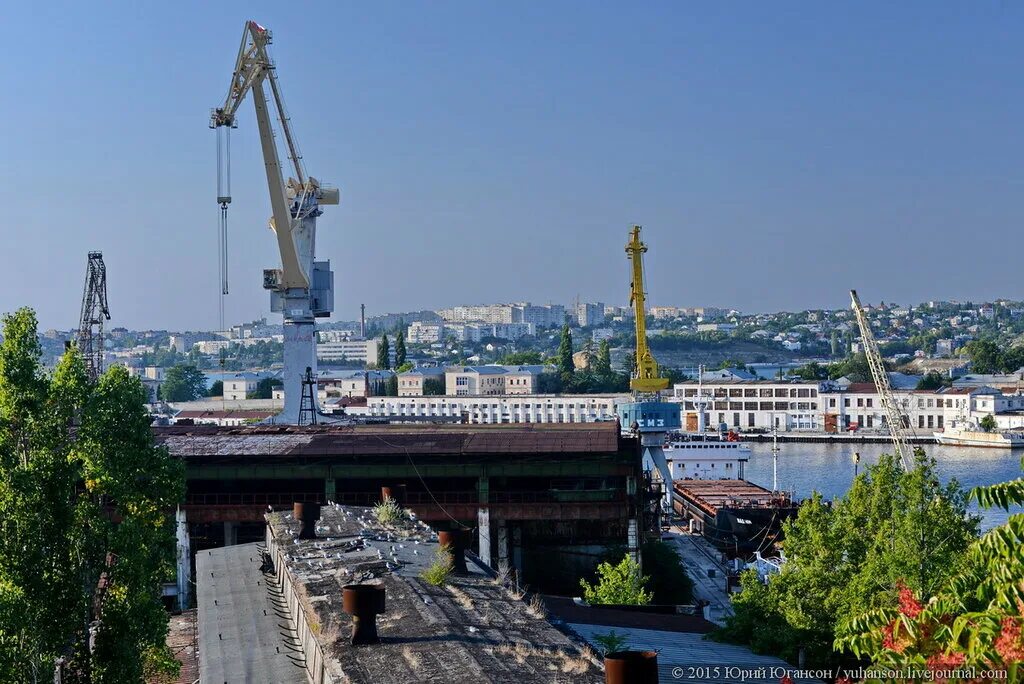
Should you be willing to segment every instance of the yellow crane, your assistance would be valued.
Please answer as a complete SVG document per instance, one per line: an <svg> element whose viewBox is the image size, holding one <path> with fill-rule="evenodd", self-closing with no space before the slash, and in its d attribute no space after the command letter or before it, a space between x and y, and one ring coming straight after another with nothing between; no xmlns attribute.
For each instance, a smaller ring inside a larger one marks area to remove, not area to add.
<svg viewBox="0 0 1024 684"><path fill-rule="evenodd" d="M626 245L625 250L632 264L632 273L630 303L634 309L636 338L635 365L629 387L636 392L645 393L656 393L669 388L669 379L659 377L659 367L649 348L646 333L646 316L643 265L643 254L649 249L640 239L641 226L632 225L630 241Z"/></svg>

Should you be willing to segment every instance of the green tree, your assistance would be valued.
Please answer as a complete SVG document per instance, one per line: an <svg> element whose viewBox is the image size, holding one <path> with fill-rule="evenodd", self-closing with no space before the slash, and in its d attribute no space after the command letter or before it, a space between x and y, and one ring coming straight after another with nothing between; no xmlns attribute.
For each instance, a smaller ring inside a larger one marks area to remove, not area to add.
<svg viewBox="0 0 1024 684"><path fill-rule="evenodd" d="M922 390L934 390L939 389L944 386L945 383L942 375L934 371L932 371L925 374L918 382L915 389Z"/></svg>
<svg viewBox="0 0 1024 684"><path fill-rule="evenodd" d="M390 369L390 352L388 339L386 334L383 334L377 348L377 356L376 365L377 369L382 370Z"/></svg>
<svg viewBox="0 0 1024 684"><path fill-rule="evenodd" d="M692 600L693 582L687 574L681 558L669 544L657 540L644 543L641 547L642 566L650 577L650 587L654 602L661 604L687 604Z"/></svg>
<svg viewBox="0 0 1024 684"><path fill-rule="evenodd" d="M890 605L902 582L924 595L932 596L959 568L965 550L977 536L978 518L967 514L967 495L954 480L943 487L935 476L934 461L917 450L914 466L908 473L888 454L857 477L846 495L829 506L817 493L802 505L797 517L783 525L783 547L788 560L763 588L747 580L743 591L733 599L735 613L719 637L749 645L756 650L768 648L792 661L800 648L805 649L808 665L835 665L840 657L832 650L834 641L847 635L851 628L844 619Z"/></svg>
<svg viewBox="0 0 1024 684"><path fill-rule="evenodd" d="M174 544L172 510L184 494L184 465L153 445L143 385L120 366L111 367L96 383L89 381L81 355L74 348L63 355L49 378L42 374L34 313L26 308L4 318L3 342L0 346L0 682L41 681L59 655L68 659L70 672L90 671L90 682L137 682L157 673L173 673L177 666L165 644L167 617L160 598L160 583L173 577ZM92 598L102 571L107 573L108 585L97 610ZM94 650L87 649L90 622L94 627Z"/></svg>
<svg viewBox="0 0 1024 684"><path fill-rule="evenodd" d="M401 329L397 332L395 347L395 368L403 366L406 362L406 358L407 354L404 333Z"/></svg>
<svg viewBox="0 0 1024 684"><path fill-rule="evenodd" d="M444 378L426 378L423 383L423 394L426 396L439 396L444 395L446 391Z"/></svg>
<svg viewBox="0 0 1024 684"><path fill-rule="evenodd" d="M644 589L649 578L642 575L638 563L626 555L616 566L604 561L597 567L598 581L593 586L584 579L580 579L580 585L583 590L585 600L590 604L633 605L645 605L651 602L652 593Z"/></svg>
<svg viewBox="0 0 1024 684"><path fill-rule="evenodd" d="M274 388L283 386L283 382L277 378L262 378L257 382L256 389L247 395L247 398L254 399L268 399L272 398Z"/></svg>
<svg viewBox="0 0 1024 684"><path fill-rule="evenodd" d="M597 354L594 363L594 370L595 374L604 379L609 378L613 372L611 362L610 342L605 338L599 344Z"/></svg>
<svg viewBox="0 0 1024 684"><path fill-rule="evenodd" d="M223 381L217 380L211 384L210 388L207 393L207 396L212 397L223 397Z"/></svg>
<svg viewBox="0 0 1024 684"><path fill-rule="evenodd" d="M803 380L823 380L828 378L828 369L813 361L790 372Z"/></svg>
<svg viewBox="0 0 1024 684"><path fill-rule="evenodd" d="M539 351L521 351L507 354L498 362L503 365L541 365L545 363Z"/></svg>
<svg viewBox="0 0 1024 684"><path fill-rule="evenodd" d="M560 341L556 355L558 370L562 378L563 382L567 383L574 372L575 368L573 361L573 344L571 332L568 323L562 326Z"/></svg>
<svg viewBox="0 0 1024 684"><path fill-rule="evenodd" d="M1020 682L1023 674L1020 666L1024 659L1024 555L1020 552L1024 533L1024 513L1011 513L1006 523L986 533L969 546L955 575L934 596L902 584L889 604L873 611L847 619L847 635L836 640L834 648L851 651L858 658L869 657L873 663L886 667L910 669L925 664L931 669L958 670L1002 670L1007 676L999 681ZM974 489L970 495L983 508L999 508L1007 512L1024 505L1024 478ZM968 680L949 678L950 684L958 684Z"/></svg>
<svg viewBox="0 0 1024 684"><path fill-rule="evenodd" d="M192 365L184 364L171 367L166 373L164 381L160 387L160 399L171 402L192 401L206 395L206 377L199 369Z"/></svg>
<svg viewBox="0 0 1024 684"><path fill-rule="evenodd" d="M410 361L406 361L400 365L396 365L395 372L398 373L404 373L414 369L415 368L414 364Z"/></svg>
<svg viewBox="0 0 1024 684"><path fill-rule="evenodd" d="M396 374L392 374L387 378L386 385L386 396L398 396L398 378Z"/></svg>
<svg viewBox="0 0 1024 684"><path fill-rule="evenodd" d="M996 430L997 426L997 422L993 415L986 415L980 420L979 425L983 431L990 432Z"/></svg>
<svg viewBox="0 0 1024 684"><path fill-rule="evenodd" d="M976 373L986 374L991 373L997 373L1003 370L1003 362L1001 350L997 344L990 339L972 340L966 345L964 350L971 362L971 370Z"/></svg>

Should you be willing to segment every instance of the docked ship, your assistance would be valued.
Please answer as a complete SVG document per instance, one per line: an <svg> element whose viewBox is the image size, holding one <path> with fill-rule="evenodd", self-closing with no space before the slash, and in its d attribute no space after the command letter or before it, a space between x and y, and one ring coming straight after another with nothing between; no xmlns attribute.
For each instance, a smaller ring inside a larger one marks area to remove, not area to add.
<svg viewBox="0 0 1024 684"><path fill-rule="evenodd" d="M673 510L688 521L693 531L699 532L720 550L734 557L747 557L768 549L781 539L781 528L784 521L796 515L799 506L788 493L769 490L745 479L745 468L752 450L732 434L721 435L692 434L671 434L663 450L673 477Z"/></svg>
<svg viewBox="0 0 1024 684"><path fill-rule="evenodd" d="M786 492L773 492L746 480L693 480L674 481L674 508L676 513L691 520L693 529L699 532L719 549L732 557L749 557L759 551L764 553L780 540L783 522L797 515L799 504Z"/></svg>
<svg viewBox="0 0 1024 684"><path fill-rule="evenodd" d="M958 422L940 432L934 432L933 436L938 444L960 446L1009 449L1024 448L1024 431L985 431L974 425L962 422Z"/></svg>

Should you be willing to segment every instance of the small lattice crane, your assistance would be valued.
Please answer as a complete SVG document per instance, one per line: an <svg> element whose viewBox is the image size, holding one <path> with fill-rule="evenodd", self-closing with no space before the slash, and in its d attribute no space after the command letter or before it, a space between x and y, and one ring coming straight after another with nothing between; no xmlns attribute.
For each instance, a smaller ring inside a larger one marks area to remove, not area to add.
<svg viewBox="0 0 1024 684"><path fill-rule="evenodd" d="M107 296L106 270L101 252L89 252L77 341L78 348L83 356L88 375L92 380L96 380L103 371L104 335L104 321L110 319Z"/></svg>
<svg viewBox="0 0 1024 684"><path fill-rule="evenodd" d="M908 421L896 402L891 386L879 349L856 291L850 290L852 305L859 327L867 361L886 416L886 421L893 443L893 447L905 470L910 471L914 454L907 438L906 430L910 429Z"/></svg>

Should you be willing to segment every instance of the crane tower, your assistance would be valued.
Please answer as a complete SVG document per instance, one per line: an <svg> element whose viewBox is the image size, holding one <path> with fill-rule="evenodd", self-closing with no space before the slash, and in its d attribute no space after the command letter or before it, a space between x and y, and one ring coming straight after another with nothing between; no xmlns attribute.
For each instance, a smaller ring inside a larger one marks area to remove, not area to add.
<svg viewBox="0 0 1024 684"><path fill-rule="evenodd" d="M856 291L850 290L852 306L860 331L867 361L885 412L886 422L890 432L895 453L900 460L905 470L910 470L914 455L905 431L912 430L900 409L893 394L887 371L885 369L879 349Z"/></svg>
<svg viewBox="0 0 1024 684"><path fill-rule="evenodd" d="M236 114L246 96L251 92L255 109L272 209L270 227L275 234L281 261L280 268L263 270L263 287L270 291L271 310L283 314L285 407L276 421L298 424L303 390L302 382L307 370L315 377L317 368L315 318L329 317L333 309L333 275L329 261L317 261L315 257L316 220L322 213L322 205L339 205L340 195L336 188L328 188L307 173L284 105L275 65L267 51L272 32L254 21L248 21L245 25L229 89L224 103L211 113L210 127L227 136L230 129L237 126ZM230 201L230 160L218 160L218 202L222 211L221 227L222 241L226 239L226 208ZM272 104L276 111L294 175L285 180L274 136L265 84L269 86ZM229 149L218 137L218 152ZM222 274L226 274L226 264L222 264Z"/></svg>
<svg viewBox="0 0 1024 684"><path fill-rule="evenodd" d="M95 381L103 371L104 321L110 319L107 297L106 271L102 252L88 252L88 258L77 340L77 346L83 356L88 376Z"/></svg>
<svg viewBox="0 0 1024 684"><path fill-rule="evenodd" d="M633 402L621 404L617 409L623 432L639 434L645 466L657 468L665 488L666 503L671 508L672 500L673 479L664 454L664 449L667 433L681 427L680 407L678 403L662 401L660 392L669 387L669 380L659 376L658 365L651 352L646 337L646 292L644 288L643 254L647 252L647 245L640 240L641 226L633 225L630 232L630 239L624 248L631 263L631 277L630 302L634 310L636 339L635 352L636 359L630 382L633 398Z"/></svg>

